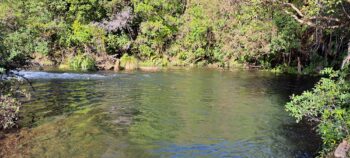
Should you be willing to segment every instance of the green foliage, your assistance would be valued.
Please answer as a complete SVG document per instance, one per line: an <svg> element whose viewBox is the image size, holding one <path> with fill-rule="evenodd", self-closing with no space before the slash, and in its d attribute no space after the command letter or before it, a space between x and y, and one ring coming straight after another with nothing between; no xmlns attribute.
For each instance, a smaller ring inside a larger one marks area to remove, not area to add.
<svg viewBox="0 0 350 158"><path fill-rule="evenodd" d="M212 25L208 17L204 14L204 10L202 5L194 5L187 9L184 15L181 20L182 25L180 29L180 33L182 36L174 43L169 51L169 53L174 55L178 58L186 61L190 63L197 62L201 60L206 60L204 59L212 60L213 47L214 41L214 35L212 31Z"/></svg>
<svg viewBox="0 0 350 158"><path fill-rule="evenodd" d="M85 45L94 44L96 38L104 38L104 31L96 27L89 25L85 25L80 22L77 19L72 25L72 34L69 35L67 41L67 45L70 46L80 46Z"/></svg>
<svg viewBox="0 0 350 158"><path fill-rule="evenodd" d="M193 53L193 58L192 60L200 59L204 59L206 56L210 56L210 50L207 50L207 46L209 46L209 43L208 38L210 38L211 28L209 20L205 20L205 19L209 19L203 14L203 10L202 6L193 6L189 11L189 16L193 18L191 20L189 23L189 31L185 37L184 39L184 43L183 47L190 53Z"/></svg>
<svg viewBox="0 0 350 158"><path fill-rule="evenodd" d="M125 54L121 57L120 61L121 59L122 64L125 64L127 62L136 62L137 60L135 57L127 54Z"/></svg>
<svg viewBox="0 0 350 158"><path fill-rule="evenodd" d="M285 15L279 15L274 18L274 23L275 23L278 30L277 35L272 38L271 47L271 51L275 53L290 53L294 50L295 50L299 49L301 45L300 36L301 32L303 31L302 26L289 16Z"/></svg>
<svg viewBox="0 0 350 158"><path fill-rule="evenodd" d="M291 102L287 103L286 107L287 111L291 113L292 116L296 118L298 122L304 119L317 122L318 126L317 130L323 140L324 146L325 151L333 149L341 140L345 138L349 135L350 121L350 86L349 82L344 79L344 73L340 73L339 71L334 71L331 69L326 69L321 73L330 75L328 78L322 78L315 86L312 91L306 91L301 95L293 95Z"/></svg>
<svg viewBox="0 0 350 158"><path fill-rule="evenodd" d="M35 46L34 49L35 52L38 53L42 54L43 55L47 55L45 56L49 55L49 50L50 52L49 47L49 43L46 41L38 41Z"/></svg>
<svg viewBox="0 0 350 158"><path fill-rule="evenodd" d="M34 51L34 45L32 42L32 37L30 31L31 30L20 30L13 33L9 34L4 38L4 42L3 43L5 47L9 52L9 55L7 60L21 59L22 58L26 55L28 55Z"/></svg>
<svg viewBox="0 0 350 158"><path fill-rule="evenodd" d="M97 0L66 0L66 3L69 4L68 13L67 13L69 18L73 20L76 18L84 22L88 22L92 21L99 20L106 16L106 11L104 7L103 6L103 1Z"/></svg>
<svg viewBox="0 0 350 158"><path fill-rule="evenodd" d="M121 57L120 62L120 66L126 70L133 70L138 68L138 61L134 56L130 56L127 54L125 54Z"/></svg>
<svg viewBox="0 0 350 158"><path fill-rule="evenodd" d="M137 37L136 42L140 54L139 56L143 58L148 59L152 56L161 56L167 46L168 41L172 39L178 29L178 21L177 19L183 7L182 6L183 4L181 0L168 1L166 0L145 1L141 0L133 0L132 2L135 8L135 12L142 20L140 24L140 35Z"/></svg>
<svg viewBox="0 0 350 158"><path fill-rule="evenodd" d="M117 54L115 53L120 52L127 51L128 50L131 44L131 40L130 39L127 35L127 34L118 35L108 34L107 41L107 45L108 53L111 54Z"/></svg>
<svg viewBox="0 0 350 158"><path fill-rule="evenodd" d="M341 63L340 54L345 52L349 33L347 23L340 29L331 29L326 27L334 24L342 24L346 15L343 10L343 6L347 10L350 6L345 0L309 1L305 2L299 0L290 2L303 13L302 18L306 19L308 23L316 22L320 29L316 30L307 25L295 20L295 10L281 3L290 1L275 2L262 0L232 2L228 0L195 0L191 1L175 0L70 0L22 0L14 1L4 0L0 5L0 31L5 50L11 52L10 58L24 58L34 53L39 53L47 56L59 63L66 57L76 53L77 49L84 50L84 53L91 53L98 57L112 55L119 58L124 54L130 54L142 60L166 59L187 64L202 63L215 63L222 66L230 65L230 61L234 60L241 64L261 66L265 68L286 67L292 67L285 70L291 70L298 66L298 56L305 72L312 72L318 67L337 66ZM314 17L322 17L315 21ZM124 12L130 8L130 12Z"/></svg>
<svg viewBox="0 0 350 158"><path fill-rule="evenodd" d="M73 41L72 42L77 44L82 43L88 43L92 37L93 36L91 27L82 24L77 20L73 23L72 27L73 33L69 40Z"/></svg>
<svg viewBox="0 0 350 158"><path fill-rule="evenodd" d="M88 71L95 70L95 61L91 56L84 54L78 54L69 61L69 66L74 70L79 70Z"/></svg>

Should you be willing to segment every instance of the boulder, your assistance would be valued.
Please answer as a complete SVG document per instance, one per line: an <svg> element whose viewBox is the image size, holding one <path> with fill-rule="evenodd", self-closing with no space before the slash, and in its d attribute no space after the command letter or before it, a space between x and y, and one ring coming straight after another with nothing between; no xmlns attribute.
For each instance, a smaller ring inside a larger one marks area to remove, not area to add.
<svg viewBox="0 0 350 158"><path fill-rule="evenodd" d="M117 71L115 72L120 71L120 60L119 59L117 60L116 61L114 65L114 71Z"/></svg>
<svg viewBox="0 0 350 158"><path fill-rule="evenodd" d="M127 62L126 63L124 69L128 71L135 70L138 68L137 64L138 63L129 61Z"/></svg>
<svg viewBox="0 0 350 158"><path fill-rule="evenodd" d="M343 140L343 142L339 144L339 145L336 149L334 153L334 156L337 158L345 158L347 157L347 153L350 148L350 147L349 143L345 140Z"/></svg>

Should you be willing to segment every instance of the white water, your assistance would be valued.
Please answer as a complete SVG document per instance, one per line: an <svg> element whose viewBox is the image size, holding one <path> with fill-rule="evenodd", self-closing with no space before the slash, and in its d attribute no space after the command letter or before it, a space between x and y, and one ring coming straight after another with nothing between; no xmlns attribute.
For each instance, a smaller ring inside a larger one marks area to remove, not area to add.
<svg viewBox="0 0 350 158"><path fill-rule="evenodd" d="M82 80L97 79L101 79L110 77L114 77L116 75L109 75L95 74L91 74L73 73L61 73L45 72L27 71L19 71L17 72L13 72L16 74L24 77L28 79L71 79Z"/></svg>

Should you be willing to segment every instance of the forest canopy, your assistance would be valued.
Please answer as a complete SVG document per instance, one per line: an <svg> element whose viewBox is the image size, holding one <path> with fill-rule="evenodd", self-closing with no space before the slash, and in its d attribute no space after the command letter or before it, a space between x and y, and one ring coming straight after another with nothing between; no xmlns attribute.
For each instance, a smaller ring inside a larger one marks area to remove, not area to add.
<svg viewBox="0 0 350 158"><path fill-rule="evenodd" d="M116 61L123 56L131 56L149 65L160 66L172 65L179 66L192 64L199 65L215 64L220 67L234 67L238 65L243 65L265 68L275 68L283 71L294 72L314 73L325 67L341 68L344 57L348 54L349 17L350 5L346 0L277 1L271 0L225 0L221 1L201 0L188 1L182 0L71 0L21 0L15 1L3 0L0 4L0 20L2 56L0 66L4 68L9 67L8 61L19 61L23 62L31 58L36 59L34 63L42 65L61 65L76 69L112 69ZM86 64L72 64L73 62Z"/></svg>

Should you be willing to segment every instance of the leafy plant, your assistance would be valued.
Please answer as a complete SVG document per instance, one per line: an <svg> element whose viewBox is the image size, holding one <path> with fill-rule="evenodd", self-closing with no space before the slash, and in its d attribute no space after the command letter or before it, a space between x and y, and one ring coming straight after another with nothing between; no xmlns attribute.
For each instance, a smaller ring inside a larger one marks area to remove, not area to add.
<svg viewBox="0 0 350 158"><path fill-rule="evenodd" d="M120 62L120 66L126 70L133 70L138 68L138 61L134 56L130 56L127 54L125 54L121 57Z"/></svg>
<svg viewBox="0 0 350 158"><path fill-rule="evenodd" d="M177 19L182 9L183 4L181 0L168 1L166 0L144 1L140 0L132 0L133 4L135 8L135 12L142 20L140 23L140 34L135 41L137 46L140 53L139 56L145 59L149 59L153 56L162 56L169 41L172 40L178 29L178 24Z"/></svg>
<svg viewBox="0 0 350 158"><path fill-rule="evenodd" d="M85 54L81 55L83 54L79 54L77 55L71 59L70 64L69 66L74 70L79 70L88 71L95 70L95 62L93 58L88 55Z"/></svg>
<svg viewBox="0 0 350 158"><path fill-rule="evenodd" d="M291 113L292 116L296 118L297 122L298 122L304 119L318 123L317 130L323 140L325 152L326 151L333 149L336 144L349 135L350 123L350 85L348 81L344 78L346 74L330 69L326 69L321 72L328 75L328 78L322 78L315 86L311 91L306 91L299 95L294 95L290 98L292 99L286 106L287 111Z"/></svg>
<svg viewBox="0 0 350 158"><path fill-rule="evenodd" d="M107 45L109 54L116 54L116 53L121 51L125 51L129 49L132 41L129 38L126 34L119 35L109 34L108 33L107 41Z"/></svg>

